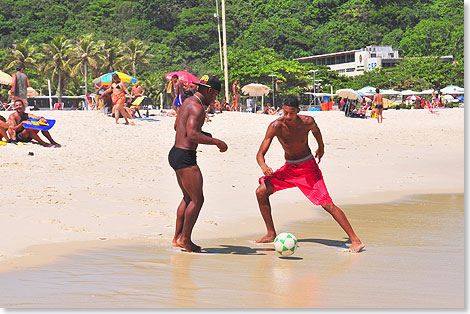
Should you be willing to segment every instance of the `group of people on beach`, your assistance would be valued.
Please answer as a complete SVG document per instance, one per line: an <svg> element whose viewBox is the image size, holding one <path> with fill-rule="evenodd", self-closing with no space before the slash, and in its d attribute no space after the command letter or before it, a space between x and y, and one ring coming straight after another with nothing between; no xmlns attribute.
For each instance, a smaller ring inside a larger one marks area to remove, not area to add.
<svg viewBox="0 0 470 314"><path fill-rule="evenodd" d="M28 78L24 71L23 65L19 64L16 67L16 71L12 76L12 86L10 92L12 96L13 104L15 112L11 113L7 119L0 115L0 140L5 140L5 142L14 144L30 142L34 140L41 145L47 147L60 147L62 146L53 139L49 131L45 130L41 130L42 135L44 135L48 142L44 141L39 135L39 129L25 128L30 119L34 119L39 123L47 123L46 118L25 112L27 101L27 88L31 86Z"/></svg>
<svg viewBox="0 0 470 314"><path fill-rule="evenodd" d="M294 187L298 187L302 192L313 204L322 206L338 223L348 236L351 242L349 250L353 252L361 252L365 246L355 233L343 211L333 203L325 185L322 174L315 159L317 157L319 163L324 154L324 145L321 132L312 116L299 115L299 102L296 97L290 96L284 101L282 109L283 115L271 123L256 155L256 159L264 175L259 180L259 185L256 191L256 195L260 211L268 232L255 243L268 243L274 241L276 235L269 198L275 192ZM201 247L192 242L191 235L199 214L204 202L202 174L197 164L196 151L199 144L215 145L222 152L227 151L228 145L223 141L202 130L206 115L206 108L215 101L221 89L221 81L213 75L204 75L200 80L197 91L182 102L174 126L175 132L175 142L168 155L169 164L174 169L183 197L177 208L175 232L172 242L173 246L182 248L188 252L201 252ZM284 166L274 172L266 163L265 155L276 136L284 150L286 162ZM318 148L313 155L308 143L308 136L311 131L318 144Z"/></svg>
<svg viewBox="0 0 470 314"><path fill-rule="evenodd" d="M126 86L117 73L112 74L112 81L109 86L105 85L100 82L95 84L95 88L97 89L97 100L103 104L103 106L110 115L114 117L117 124L121 115L124 119L126 124L134 124L130 120L134 119L137 114L141 119L140 108L140 104L135 103L138 98L144 96L145 90L141 85L139 80L135 83L130 93Z"/></svg>

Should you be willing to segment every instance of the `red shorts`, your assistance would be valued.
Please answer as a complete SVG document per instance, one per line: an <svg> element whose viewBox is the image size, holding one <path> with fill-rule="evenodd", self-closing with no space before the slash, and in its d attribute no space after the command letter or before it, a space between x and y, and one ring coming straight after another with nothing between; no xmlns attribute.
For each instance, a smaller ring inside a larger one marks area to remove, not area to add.
<svg viewBox="0 0 470 314"><path fill-rule="evenodd" d="M123 93L117 93L119 94L112 93L111 96L112 101L115 106L117 104L120 99L121 101L121 103L125 103L126 99L125 94Z"/></svg>
<svg viewBox="0 0 470 314"><path fill-rule="evenodd" d="M332 200L328 192L323 179L322 174L314 158L298 164L291 164L287 163L282 167L274 172L271 176L264 176L258 179L260 184L267 181L275 188L273 193L287 188L298 187L301 191L310 201L316 205L322 205L332 203Z"/></svg>

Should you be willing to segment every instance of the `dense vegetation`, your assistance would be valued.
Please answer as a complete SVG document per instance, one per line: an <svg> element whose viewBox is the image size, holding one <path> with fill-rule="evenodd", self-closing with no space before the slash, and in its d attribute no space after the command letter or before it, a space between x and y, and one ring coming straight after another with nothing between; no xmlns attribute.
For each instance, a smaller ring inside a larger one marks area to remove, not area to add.
<svg viewBox="0 0 470 314"><path fill-rule="evenodd" d="M464 39L464 0L253 0L240 1L226 0L227 38L228 46L229 80L238 79L242 85L253 82L271 84L270 74L276 74L282 82L279 86L281 93L298 93L309 84L308 69L319 68L317 75L323 79L322 88L328 92L330 84L336 89L346 87L359 88L369 85L385 88L408 89L422 89L456 84L463 87ZM47 86L47 78L53 79L54 91L70 94L82 94L85 77L88 81L87 88L92 89L91 80L100 74L113 70L125 71L143 81L144 86L154 98L165 88L164 73L185 69L199 76L208 71L223 76L220 64L216 0L133 0L0 0L0 69L11 74L17 62L24 62L33 87L44 90ZM310 55L363 48L372 44L389 45L402 50L401 56L407 58L397 67L390 70L379 69L351 80L328 71L326 67L315 67L309 64L299 64L291 59ZM435 57L453 54L456 64L444 64Z"/></svg>

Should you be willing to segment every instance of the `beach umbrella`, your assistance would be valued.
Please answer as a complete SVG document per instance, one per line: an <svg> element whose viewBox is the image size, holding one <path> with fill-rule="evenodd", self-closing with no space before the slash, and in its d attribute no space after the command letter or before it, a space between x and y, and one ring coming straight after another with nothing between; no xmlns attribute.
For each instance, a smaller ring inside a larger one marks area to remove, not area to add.
<svg viewBox="0 0 470 314"><path fill-rule="evenodd" d="M270 90L271 89L267 86L262 84L255 83L251 83L251 84L246 85L241 89L242 91L245 95L254 96L264 96L268 94Z"/></svg>
<svg viewBox="0 0 470 314"><path fill-rule="evenodd" d="M165 77L166 80L171 81L172 78L174 74L178 75L179 80L188 85L194 87L198 86L193 83L198 83L201 81L196 76L184 70L184 71L171 72L166 74Z"/></svg>
<svg viewBox="0 0 470 314"><path fill-rule="evenodd" d="M112 82L112 78L113 74L117 73L120 78L124 83L128 83L133 84L137 83L137 79L127 74L122 72L118 72L114 71L103 75L93 80L93 83L96 84L100 83L103 85L110 85Z"/></svg>
<svg viewBox="0 0 470 314"><path fill-rule="evenodd" d="M352 89L341 89L336 91L337 96L344 98L347 98L351 100L362 100L362 97L359 93Z"/></svg>
<svg viewBox="0 0 470 314"><path fill-rule="evenodd" d="M458 86L452 85L450 85L440 90L442 94L464 94L464 88Z"/></svg>
<svg viewBox="0 0 470 314"><path fill-rule="evenodd" d="M400 93L401 92L391 89L389 90L382 90L381 89L380 94L387 95L399 95Z"/></svg>
<svg viewBox="0 0 470 314"><path fill-rule="evenodd" d="M31 87L28 87L27 90L27 97L37 97L39 94L36 90Z"/></svg>
<svg viewBox="0 0 470 314"><path fill-rule="evenodd" d="M7 85L11 85L12 83L12 76L0 70L0 84Z"/></svg>
<svg viewBox="0 0 470 314"><path fill-rule="evenodd" d="M405 96L415 95L419 93L418 92L411 90L405 90L401 92L400 91L400 95Z"/></svg>
<svg viewBox="0 0 470 314"><path fill-rule="evenodd" d="M376 88L371 86L366 86L357 91L363 93L364 95L368 95L368 96L376 94Z"/></svg>
<svg viewBox="0 0 470 314"><path fill-rule="evenodd" d="M422 99L418 96L412 95L413 96L408 96L406 99L406 100L411 101L421 100Z"/></svg>

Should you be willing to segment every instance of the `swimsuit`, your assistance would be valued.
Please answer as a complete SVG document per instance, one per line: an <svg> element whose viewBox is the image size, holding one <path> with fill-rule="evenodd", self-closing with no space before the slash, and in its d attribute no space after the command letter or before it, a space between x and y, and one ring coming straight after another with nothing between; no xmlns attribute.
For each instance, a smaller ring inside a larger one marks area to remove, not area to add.
<svg viewBox="0 0 470 314"><path fill-rule="evenodd" d="M31 137L27 137L23 135L23 133L25 130L22 131L17 133L16 136L16 140L20 142L28 142L32 141L32 138Z"/></svg>
<svg viewBox="0 0 470 314"><path fill-rule="evenodd" d="M383 105L376 105L376 108L379 109L383 109Z"/></svg>
<svg viewBox="0 0 470 314"><path fill-rule="evenodd" d="M168 158L169 163L172 168L176 171L176 170L193 166L197 165L196 158L196 152L195 150L191 150L183 149L173 146L169 153Z"/></svg>
<svg viewBox="0 0 470 314"><path fill-rule="evenodd" d="M111 94L111 97L113 104L117 104L118 101L121 101L121 103L124 103L126 100L125 94L124 93L120 93L116 94L115 93Z"/></svg>
<svg viewBox="0 0 470 314"><path fill-rule="evenodd" d="M175 106L179 108L182 105L184 100L184 96L183 94L179 94L179 96L178 94L175 100L174 105Z"/></svg>
<svg viewBox="0 0 470 314"><path fill-rule="evenodd" d="M121 103L125 103L126 101L126 97L124 92L123 91L116 93L112 93L111 95L112 103L116 105L118 101L121 101ZM113 86L113 89L116 89L121 90L121 86L119 84L115 84L117 85Z"/></svg>
<svg viewBox="0 0 470 314"><path fill-rule="evenodd" d="M274 187L273 193L287 188L298 187L301 191L310 201L316 205L322 205L332 203L332 200L328 192L323 179L322 174L312 154L299 160L287 160L284 166L274 172L272 175L259 178L259 183L267 182Z"/></svg>

